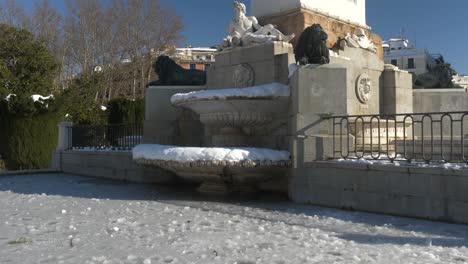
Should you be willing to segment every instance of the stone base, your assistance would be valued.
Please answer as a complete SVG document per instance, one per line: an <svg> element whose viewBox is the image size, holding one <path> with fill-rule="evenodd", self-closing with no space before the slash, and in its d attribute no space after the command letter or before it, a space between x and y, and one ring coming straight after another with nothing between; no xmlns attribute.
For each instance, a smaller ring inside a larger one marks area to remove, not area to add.
<svg viewBox="0 0 468 264"><path fill-rule="evenodd" d="M197 191L204 194L224 196L229 195L234 195L247 196L255 194L257 191L255 187L251 185L242 185L228 184L224 182L220 181L206 181L201 184Z"/></svg>
<svg viewBox="0 0 468 264"><path fill-rule="evenodd" d="M333 49L340 38L344 38L347 33L355 34L360 27L368 33L369 38L374 42L376 47L378 47L378 57L383 60L383 56L382 39L377 35L369 31L369 28L365 26L347 22L328 16L324 14L301 8L297 8L289 11L287 11L273 15L259 18L259 20L262 25L267 24L271 24L276 25L279 30L285 34L295 33L297 37L291 42L295 45L304 29L316 23L320 24L328 34L328 48Z"/></svg>
<svg viewBox="0 0 468 264"><path fill-rule="evenodd" d="M466 190L468 186L468 170L449 170L442 167L438 168L429 168L414 166L397 166L391 165L348 163L344 162L312 162L291 170L290 190L289 195L294 202L346 209L429 219L455 222L468 224L468 194Z"/></svg>

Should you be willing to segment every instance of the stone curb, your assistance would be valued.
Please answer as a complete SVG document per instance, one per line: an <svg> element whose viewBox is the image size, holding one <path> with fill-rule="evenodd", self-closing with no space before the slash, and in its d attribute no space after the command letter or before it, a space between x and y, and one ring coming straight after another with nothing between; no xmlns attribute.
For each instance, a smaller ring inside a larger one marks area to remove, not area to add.
<svg viewBox="0 0 468 264"><path fill-rule="evenodd" d="M0 171L0 177L4 176L8 176L27 175L38 174L57 173L61 173L63 172L59 170L45 169L41 169L37 170L27 170L9 171L3 171L5 172Z"/></svg>

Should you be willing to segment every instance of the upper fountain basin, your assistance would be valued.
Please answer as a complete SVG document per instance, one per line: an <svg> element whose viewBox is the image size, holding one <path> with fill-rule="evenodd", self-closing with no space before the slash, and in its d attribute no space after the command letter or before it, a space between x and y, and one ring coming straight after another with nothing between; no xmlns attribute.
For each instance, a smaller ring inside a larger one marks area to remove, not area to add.
<svg viewBox="0 0 468 264"><path fill-rule="evenodd" d="M191 110L199 114L201 122L206 125L224 127L248 127L265 125L271 122L278 115L283 115L288 112L288 107L290 94L290 90L289 86L278 83L273 83L265 85L243 88L223 89L215 90L206 90L182 94L177 94L172 97L171 101L174 106L186 108Z"/></svg>

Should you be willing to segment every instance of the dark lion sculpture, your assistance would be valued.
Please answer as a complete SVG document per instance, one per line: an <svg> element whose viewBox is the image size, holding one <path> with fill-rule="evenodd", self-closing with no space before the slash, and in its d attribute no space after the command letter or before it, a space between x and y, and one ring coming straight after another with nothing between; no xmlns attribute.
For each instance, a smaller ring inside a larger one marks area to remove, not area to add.
<svg viewBox="0 0 468 264"><path fill-rule="evenodd" d="M328 64L330 61L329 54L329 50L326 43L328 38L327 33L323 29L320 24L314 24L304 30L300 37L296 46L295 51L296 60L300 65L313 64Z"/></svg>
<svg viewBox="0 0 468 264"><path fill-rule="evenodd" d="M187 70L176 64L176 62L167 56L159 56L153 65L154 70L159 76L159 81L154 81L149 83L148 86L185 86L183 85L193 86L206 85L206 72L198 70Z"/></svg>
<svg viewBox="0 0 468 264"><path fill-rule="evenodd" d="M458 73L452 68L450 64L444 61L443 57L436 60L436 65L430 69L428 73L422 74L417 76L414 83L414 88L424 88L428 89L435 88L462 88L459 86L454 84L452 80L453 80L453 76Z"/></svg>

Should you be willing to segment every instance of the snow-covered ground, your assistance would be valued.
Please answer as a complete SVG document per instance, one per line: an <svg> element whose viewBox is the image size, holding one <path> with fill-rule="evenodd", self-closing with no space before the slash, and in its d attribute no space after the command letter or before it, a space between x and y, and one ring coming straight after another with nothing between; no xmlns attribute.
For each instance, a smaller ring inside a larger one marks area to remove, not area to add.
<svg viewBox="0 0 468 264"><path fill-rule="evenodd" d="M122 183L68 175L51 175L7 176L0 177L0 263L224 263L403 263L468 263L468 226L439 223L403 218L296 205L277 197L265 196L252 201L228 200L220 201L197 195L184 189Z"/></svg>

